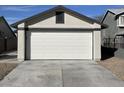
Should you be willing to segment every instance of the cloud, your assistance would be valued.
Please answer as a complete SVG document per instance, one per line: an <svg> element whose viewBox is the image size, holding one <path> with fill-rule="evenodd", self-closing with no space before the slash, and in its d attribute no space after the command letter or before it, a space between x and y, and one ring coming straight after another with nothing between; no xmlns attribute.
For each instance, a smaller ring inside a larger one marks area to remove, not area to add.
<svg viewBox="0 0 124 93"><path fill-rule="evenodd" d="M12 20L16 20L20 18L15 17L8 17L5 19Z"/></svg>
<svg viewBox="0 0 124 93"><path fill-rule="evenodd" d="M17 6L3 6L2 5L1 10L6 11L16 11L23 12L32 11L32 8L36 6L34 5L32 5L28 6L30 5L24 6L19 5Z"/></svg>

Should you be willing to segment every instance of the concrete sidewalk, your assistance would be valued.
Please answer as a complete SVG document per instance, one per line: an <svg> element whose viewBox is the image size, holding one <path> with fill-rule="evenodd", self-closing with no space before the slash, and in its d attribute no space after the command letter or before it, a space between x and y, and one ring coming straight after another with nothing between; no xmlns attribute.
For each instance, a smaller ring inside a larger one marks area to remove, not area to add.
<svg viewBox="0 0 124 93"><path fill-rule="evenodd" d="M0 54L0 63L19 63L21 62L17 61L17 51L9 51L11 52L7 52Z"/></svg>
<svg viewBox="0 0 124 93"><path fill-rule="evenodd" d="M9 74L0 82L0 86L13 87L11 86L18 87L16 86L21 87L102 87L112 87L116 86L119 87L123 87L124 85L124 81L118 80L116 76L114 75L109 71L99 65L95 62L91 61L77 60L40 60L38 61L26 61L22 63L15 69Z"/></svg>

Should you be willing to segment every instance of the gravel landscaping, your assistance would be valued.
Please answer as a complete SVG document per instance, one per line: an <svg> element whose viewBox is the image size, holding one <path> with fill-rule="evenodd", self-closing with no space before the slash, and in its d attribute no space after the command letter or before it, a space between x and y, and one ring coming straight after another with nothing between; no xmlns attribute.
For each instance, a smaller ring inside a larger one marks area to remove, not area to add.
<svg viewBox="0 0 124 93"><path fill-rule="evenodd" d="M110 58L105 60L103 60L99 62L98 63L106 68L116 75L119 79L124 80L124 59L122 59L115 57Z"/></svg>
<svg viewBox="0 0 124 93"><path fill-rule="evenodd" d="M17 66L17 63L0 63L0 80L1 80L11 71Z"/></svg>
<svg viewBox="0 0 124 93"><path fill-rule="evenodd" d="M17 61L17 55L16 51L12 51L10 52L0 54L0 80L1 80L10 72L20 63Z"/></svg>

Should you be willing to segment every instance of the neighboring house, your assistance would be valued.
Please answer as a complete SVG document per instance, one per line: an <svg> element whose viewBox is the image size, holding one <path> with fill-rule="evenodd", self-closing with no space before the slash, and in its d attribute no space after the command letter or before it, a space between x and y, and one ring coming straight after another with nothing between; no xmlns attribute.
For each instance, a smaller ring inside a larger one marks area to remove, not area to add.
<svg viewBox="0 0 124 93"><path fill-rule="evenodd" d="M2 52L16 49L17 43L17 38L13 31L12 30L3 16L1 17L0 18L0 53L2 53Z"/></svg>
<svg viewBox="0 0 124 93"><path fill-rule="evenodd" d="M124 8L122 9L108 9L108 10L105 15L101 23L107 24L108 26L107 28L102 30L101 33L102 31L102 45L105 46L110 47L114 48L112 47L119 48L124 48Z"/></svg>
<svg viewBox="0 0 124 93"><path fill-rule="evenodd" d="M97 21L86 16L78 13L63 6L56 6L56 7L28 18L15 23L11 25L13 27L18 29L18 60L22 61L28 59L81 59L96 60L100 60L101 58L101 28L105 27L105 25L103 25L98 22Z"/></svg>

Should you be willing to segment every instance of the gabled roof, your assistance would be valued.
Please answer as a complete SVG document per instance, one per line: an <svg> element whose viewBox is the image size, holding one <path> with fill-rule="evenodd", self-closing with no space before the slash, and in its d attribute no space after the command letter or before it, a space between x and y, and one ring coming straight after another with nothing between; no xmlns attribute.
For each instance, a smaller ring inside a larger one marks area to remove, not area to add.
<svg viewBox="0 0 124 93"><path fill-rule="evenodd" d="M53 8L48 10L35 15L30 17L17 22L11 25L12 27L17 28L17 27L19 24L24 23L38 17L53 11L56 11L60 9L64 11L70 12L71 13L81 18L86 18L84 19L90 20L88 21L94 23L94 22L99 24L104 27L106 27L106 25L104 24L102 24L94 19L88 17L77 12L67 8L63 6L59 5L60 6L57 6Z"/></svg>
<svg viewBox="0 0 124 93"><path fill-rule="evenodd" d="M113 12L116 16L116 18L121 15L124 14L124 8L119 8L121 9L109 9L109 11Z"/></svg>
<svg viewBox="0 0 124 93"><path fill-rule="evenodd" d="M112 12L108 10L107 10L102 20L101 21L102 24L103 22L106 17L108 13L112 13L114 15L116 14Z"/></svg>
<svg viewBox="0 0 124 93"><path fill-rule="evenodd" d="M121 9L109 9L107 10L112 12L116 15L117 15L124 12L124 8L119 8Z"/></svg>
<svg viewBox="0 0 124 93"><path fill-rule="evenodd" d="M12 36L16 38L16 36L12 30L7 22L3 16L1 16L0 19L0 31L3 37L7 36L5 37L11 37ZM8 30L9 32L10 33L7 32Z"/></svg>
<svg viewBox="0 0 124 93"><path fill-rule="evenodd" d="M108 9L103 18L101 22L102 24L104 20L108 13L108 12L113 14L117 17L122 14L124 14L124 8L121 8L117 9Z"/></svg>

